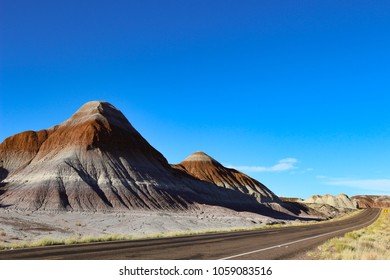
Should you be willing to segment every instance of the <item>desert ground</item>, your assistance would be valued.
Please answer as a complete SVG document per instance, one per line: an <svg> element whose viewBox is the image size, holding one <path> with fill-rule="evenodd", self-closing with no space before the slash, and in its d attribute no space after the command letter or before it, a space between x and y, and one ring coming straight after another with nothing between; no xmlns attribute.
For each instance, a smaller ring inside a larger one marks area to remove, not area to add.
<svg viewBox="0 0 390 280"><path fill-rule="evenodd" d="M248 212L236 212L225 208L213 206L201 206L196 209L186 212L163 211L159 212L151 211L103 212L61 212L39 211L24 211L0 209L0 245L7 247L12 244L25 244L47 239L54 240L78 239L89 237L115 236L120 235L135 238L166 234L177 234L237 229L242 228L253 228L267 225L293 223L294 221L279 220Z"/></svg>

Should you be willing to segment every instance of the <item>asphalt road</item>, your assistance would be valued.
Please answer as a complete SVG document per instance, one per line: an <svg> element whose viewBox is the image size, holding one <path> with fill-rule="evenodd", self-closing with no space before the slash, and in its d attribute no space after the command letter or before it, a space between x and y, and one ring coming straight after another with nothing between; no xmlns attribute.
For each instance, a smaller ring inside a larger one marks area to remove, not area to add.
<svg viewBox="0 0 390 280"><path fill-rule="evenodd" d="M300 254L320 244L331 237L341 236L347 232L368 226L376 220L380 213L380 209L368 209L350 218L339 221L308 225L250 231L208 234L194 236L167 238L132 241L120 241L74 245L53 246L25 249L6 250L0 252L0 259L40 259L69 259L73 260L84 259L88 260L99 259L139 259L143 260L152 259L205 259L209 260L214 259L293 259Z"/></svg>

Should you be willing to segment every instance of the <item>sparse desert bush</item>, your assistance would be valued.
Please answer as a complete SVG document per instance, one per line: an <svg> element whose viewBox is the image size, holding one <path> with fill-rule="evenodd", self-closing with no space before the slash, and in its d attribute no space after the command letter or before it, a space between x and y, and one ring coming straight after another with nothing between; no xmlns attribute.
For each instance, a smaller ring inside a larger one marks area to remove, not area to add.
<svg viewBox="0 0 390 280"><path fill-rule="evenodd" d="M352 240L357 240L362 234L362 232L353 231L353 232L346 233L345 236L347 238L354 239Z"/></svg>
<svg viewBox="0 0 390 280"><path fill-rule="evenodd" d="M32 243L32 247L46 246L55 245L59 245L63 244L60 240L48 239L43 239ZM24 246L29 247L29 245L27 244Z"/></svg>
<svg viewBox="0 0 390 280"><path fill-rule="evenodd" d="M390 218L382 211L381 215L376 222L369 226L360 230L347 233L342 237L338 238L334 238L321 245L318 249L308 253L308 256L313 259L342 260L390 260Z"/></svg>
<svg viewBox="0 0 390 280"><path fill-rule="evenodd" d="M125 240L130 240L133 238L130 236L121 235L117 234L113 234L115 235L94 236L89 236L77 238L71 238L63 240L63 244L68 244L66 245L73 244L85 243L100 242L114 241Z"/></svg>
<svg viewBox="0 0 390 280"><path fill-rule="evenodd" d="M94 236L86 237L77 237L65 239L44 239L32 242L26 242L13 244L1 245L0 243L0 249L10 249L36 247L44 246L59 245L67 245L84 243L99 242L109 241L122 240L129 240L133 238L131 236L117 235L109 235L105 236L92 237Z"/></svg>

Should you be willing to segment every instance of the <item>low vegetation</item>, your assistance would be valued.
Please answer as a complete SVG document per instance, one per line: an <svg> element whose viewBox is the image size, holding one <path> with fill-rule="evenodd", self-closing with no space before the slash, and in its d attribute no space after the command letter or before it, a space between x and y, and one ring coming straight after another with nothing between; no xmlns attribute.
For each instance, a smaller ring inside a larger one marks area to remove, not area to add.
<svg viewBox="0 0 390 280"><path fill-rule="evenodd" d="M158 238L176 237L183 236L188 236L204 234L213 233L226 232L230 232L248 230L254 230L259 229L265 227L258 227L254 228L239 228L220 230L206 230L202 231L182 232L172 232L156 234L152 234L139 236L125 235L117 234L97 236L77 237L73 237L66 239L53 239L47 238L36 241L30 242L22 242L7 244L0 244L0 250L17 249L35 247L45 246L60 245L67 245L87 243L100 242L117 241L134 240L138 240Z"/></svg>
<svg viewBox="0 0 390 280"><path fill-rule="evenodd" d="M368 227L352 232L346 233L343 237L331 239L313 251L308 253L309 258L313 259L334 260L390 260L390 217L383 210L378 220Z"/></svg>
<svg viewBox="0 0 390 280"><path fill-rule="evenodd" d="M91 236L81 237L81 236L64 239L55 239L47 238L36 241L28 242L20 242L16 243L0 244L0 250L14 249L56 245L66 245L86 243L115 241L134 240L161 238L196 235L214 233L231 232L235 232L249 230L256 230L270 228L277 228L289 226L297 226L306 225L314 223L323 223L345 219L360 213L361 210L359 210L345 215L339 218L318 222L313 221L311 222L305 222L297 221L292 224L287 224L283 223L268 225L261 225L249 228L236 228L222 229L210 230L194 231L172 232L165 233L134 236L135 235L111 234L105 234L101 236ZM79 222L75 226L82 226Z"/></svg>

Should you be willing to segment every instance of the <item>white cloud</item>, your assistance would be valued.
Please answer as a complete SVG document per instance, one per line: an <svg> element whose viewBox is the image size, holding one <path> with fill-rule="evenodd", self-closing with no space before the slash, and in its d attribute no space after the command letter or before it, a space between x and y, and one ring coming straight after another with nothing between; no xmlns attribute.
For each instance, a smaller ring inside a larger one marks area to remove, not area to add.
<svg viewBox="0 0 390 280"><path fill-rule="evenodd" d="M233 168L244 172L275 172L286 171L291 170L297 168L295 165L298 161L297 159L293 158L286 158L278 161L278 163L270 167L256 166L234 166L228 165L229 168Z"/></svg>
<svg viewBox="0 0 390 280"><path fill-rule="evenodd" d="M337 186L342 186L356 188L364 190L378 191L390 193L390 180L388 179L358 179L343 178L339 179L331 179L324 184L328 185Z"/></svg>

